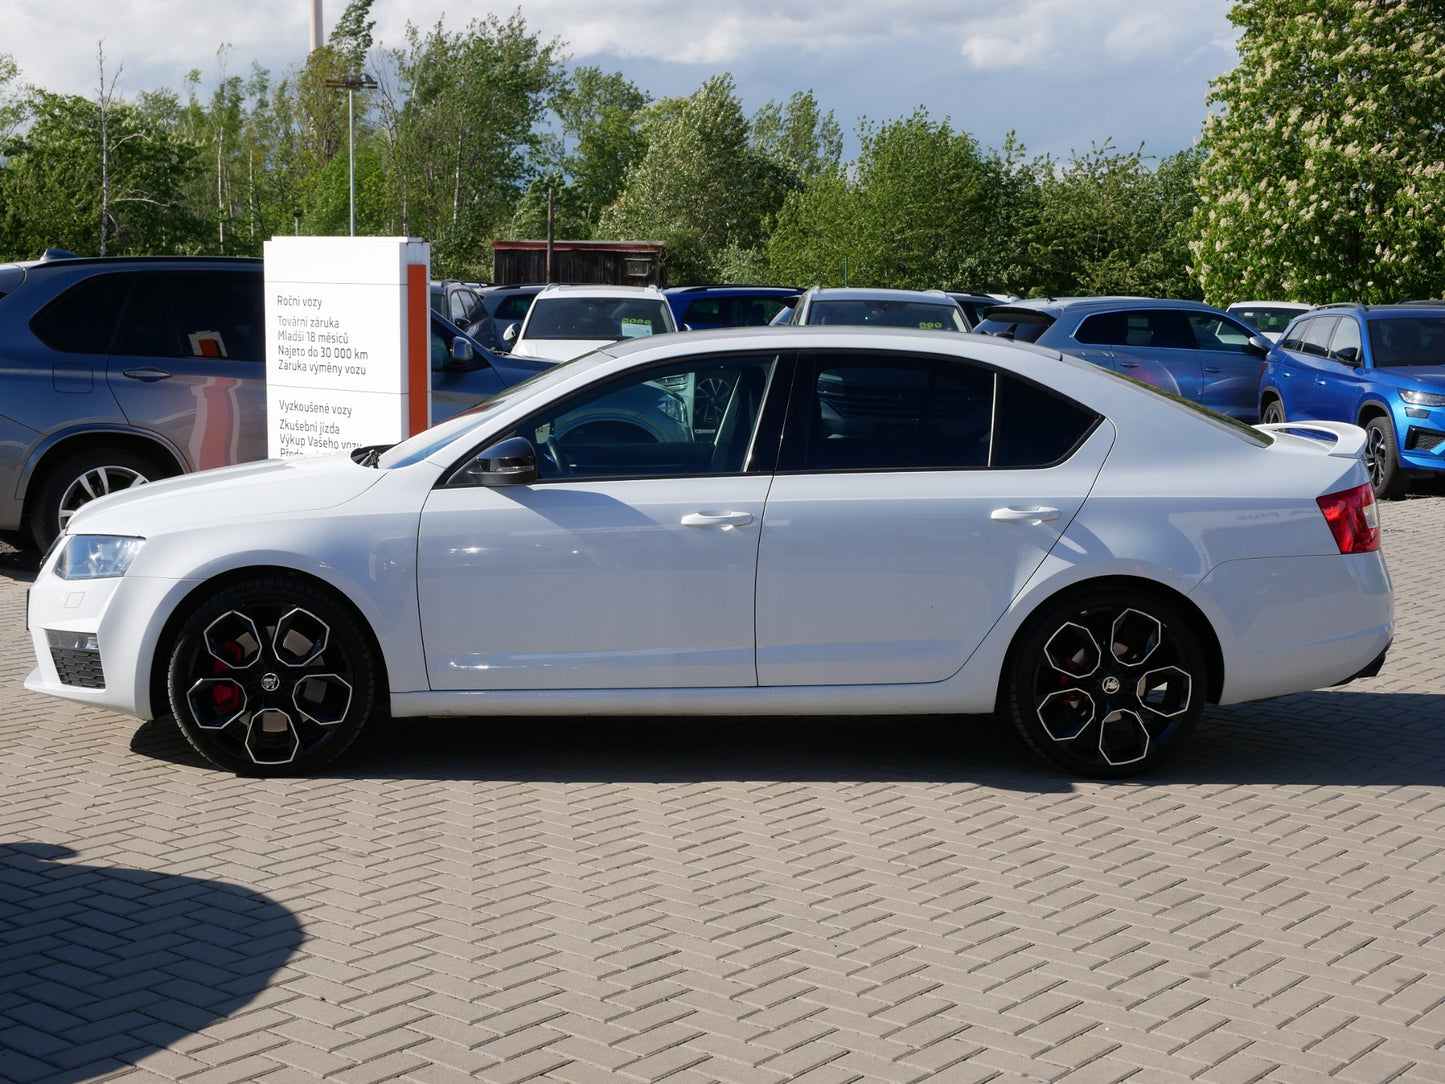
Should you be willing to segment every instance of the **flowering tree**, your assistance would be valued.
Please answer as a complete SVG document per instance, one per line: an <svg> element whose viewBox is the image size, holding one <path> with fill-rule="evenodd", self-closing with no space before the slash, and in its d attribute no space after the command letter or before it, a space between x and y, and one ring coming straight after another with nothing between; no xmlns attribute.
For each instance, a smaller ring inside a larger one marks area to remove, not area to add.
<svg viewBox="0 0 1445 1084"><path fill-rule="evenodd" d="M1219 304L1249 296L1285 298L1317 303L1346 300L1376 302L1445 294L1445 216L1445 4L1438 0L1242 0L1231 9L1231 20L1242 29L1239 65L1213 83L1210 103L1223 108L1206 123L1193 255L1195 272L1207 298Z"/></svg>

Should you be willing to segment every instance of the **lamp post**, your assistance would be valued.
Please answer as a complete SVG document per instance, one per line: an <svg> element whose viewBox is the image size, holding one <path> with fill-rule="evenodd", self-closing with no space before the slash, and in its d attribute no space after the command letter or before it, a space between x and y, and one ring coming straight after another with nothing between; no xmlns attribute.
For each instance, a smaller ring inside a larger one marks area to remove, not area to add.
<svg viewBox="0 0 1445 1084"><path fill-rule="evenodd" d="M375 79L366 72L348 74L324 81L324 86L333 89L345 89L348 93L349 186L350 204L350 235L355 237L355 169L354 146L354 95L356 91L373 89L378 85Z"/></svg>

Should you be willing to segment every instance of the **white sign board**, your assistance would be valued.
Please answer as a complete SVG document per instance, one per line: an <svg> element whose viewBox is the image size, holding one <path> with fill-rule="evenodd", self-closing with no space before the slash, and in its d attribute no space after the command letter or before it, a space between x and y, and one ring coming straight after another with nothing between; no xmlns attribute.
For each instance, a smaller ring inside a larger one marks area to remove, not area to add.
<svg viewBox="0 0 1445 1084"><path fill-rule="evenodd" d="M278 237L264 244L268 455L274 458L290 458L400 440L427 427L430 421L429 243L404 238Z"/></svg>

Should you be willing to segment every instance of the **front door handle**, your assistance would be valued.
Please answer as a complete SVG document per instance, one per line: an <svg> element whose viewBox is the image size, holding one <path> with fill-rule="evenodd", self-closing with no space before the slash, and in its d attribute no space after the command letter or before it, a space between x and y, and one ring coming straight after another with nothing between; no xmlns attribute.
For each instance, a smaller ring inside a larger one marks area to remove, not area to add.
<svg viewBox="0 0 1445 1084"><path fill-rule="evenodd" d="M1009 523L1016 522L1038 525L1058 518L1061 514L1059 509L1045 506L1036 506L1024 508L1013 508L1009 507L993 509L990 519L999 522Z"/></svg>
<svg viewBox="0 0 1445 1084"><path fill-rule="evenodd" d="M681 520L682 526L695 527L717 526L726 527L745 525L751 523L754 517L751 513L743 512L697 512L684 515Z"/></svg>

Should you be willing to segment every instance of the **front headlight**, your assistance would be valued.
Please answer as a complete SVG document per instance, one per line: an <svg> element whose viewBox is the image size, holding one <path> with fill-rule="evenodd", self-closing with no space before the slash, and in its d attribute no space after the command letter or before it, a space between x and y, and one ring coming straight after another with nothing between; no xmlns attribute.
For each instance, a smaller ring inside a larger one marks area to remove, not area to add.
<svg viewBox="0 0 1445 1084"><path fill-rule="evenodd" d="M1436 407L1445 406L1445 394L1424 392L1411 389L1400 389L1400 396L1407 403L1415 406Z"/></svg>
<svg viewBox="0 0 1445 1084"><path fill-rule="evenodd" d="M63 537L53 570L56 575L65 580L82 580L121 577L125 574L145 542L142 538L126 536L78 535Z"/></svg>

